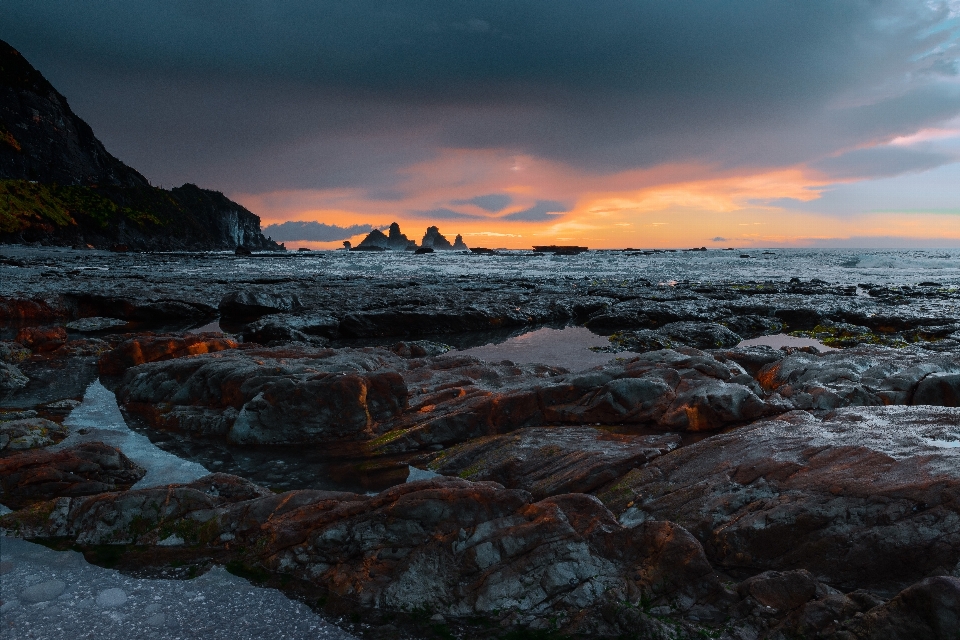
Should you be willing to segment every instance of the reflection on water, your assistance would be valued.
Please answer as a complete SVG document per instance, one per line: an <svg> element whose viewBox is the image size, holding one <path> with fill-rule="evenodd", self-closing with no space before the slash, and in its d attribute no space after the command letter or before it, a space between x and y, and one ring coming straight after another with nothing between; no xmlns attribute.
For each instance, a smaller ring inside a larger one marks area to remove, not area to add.
<svg viewBox="0 0 960 640"><path fill-rule="evenodd" d="M223 333L223 330L220 325L219 320L215 320L213 321L198 327L190 329L186 332L191 334L210 333Z"/></svg>
<svg viewBox="0 0 960 640"><path fill-rule="evenodd" d="M609 347L610 343L606 337L595 334L585 327L567 327L562 329L542 328L511 337L505 340L460 350L458 353L475 356L489 362L508 360L518 364L543 364L563 367L571 371L579 371L607 363L616 358L629 358L640 354L627 351L614 354L590 351L590 347ZM821 351L837 350L814 339L789 336L785 334L776 334L743 341L737 346L769 346L775 349L786 347L814 347Z"/></svg>
<svg viewBox="0 0 960 640"><path fill-rule="evenodd" d="M618 357L630 357L638 354L627 352L616 354L591 352L590 347L604 347L610 344L607 338L593 333L585 327L567 327L562 329L542 328L513 337L499 343L491 343L462 350L457 353L474 356L489 362L508 360L518 364L544 364L563 367L571 371L578 371L604 364Z"/></svg>
<svg viewBox="0 0 960 640"><path fill-rule="evenodd" d="M960 448L960 440L947 440L927 439L928 443L934 446L942 448Z"/></svg>
<svg viewBox="0 0 960 640"><path fill-rule="evenodd" d="M209 473L200 463L186 461L155 446L148 438L129 429L118 407L115 395L97 380L88 387L81 404L68 415L64 422L71 434L54 448L66 448L83 442L98 441L118 448L134 462L146 470L146 474L133 488L140 488L175 483L190 482Z"/></svg>
<svg viewBox="0 0 960 640"><path fill-rule="evenodd" d="M826 345L816 339L791 336L783 333L763 336L757 338L741 341L738 346L742 347L753 346L769 346L776 349L787 347L801 348L806 347L813 347L821 351L832 351L837 349Z"/></svg>

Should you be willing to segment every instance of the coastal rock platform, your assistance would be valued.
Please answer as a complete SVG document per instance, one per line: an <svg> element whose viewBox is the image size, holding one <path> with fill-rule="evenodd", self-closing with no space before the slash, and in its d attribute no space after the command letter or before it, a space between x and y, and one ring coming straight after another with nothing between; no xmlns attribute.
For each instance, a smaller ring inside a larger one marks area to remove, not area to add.
<svg viewBox="0 0 960 640"><path fill-rule="evenodd" d="M251 581L282 589L359 637L659 637L888 639L955 638L960 629L960 348L956 289L942 287L811 281L661 283L639 278L550 275L532 263L527 275L509 275L510 257L445 253L434 264L397 273L411 257L395 252L274 257L266 274L243 255L112 255L19 247L0 260L3 279L0 406L2 534L85 551L88 558L139 575L224 568ZM605 363L577 370L527 358L489 359L460 351L543 327L573 324L609 337ZM88 407L82 426L71 417L95 387L112 405L111 429L133 429L137 438L190 461L191 477L150 483L151 456L95 441L97 411ZM818 341L819 347L776 347L743 341L774 333ZM582 260L583 256L535 256L524 261ZM499 271L474 269L480 260L501 261Z"/></svg>

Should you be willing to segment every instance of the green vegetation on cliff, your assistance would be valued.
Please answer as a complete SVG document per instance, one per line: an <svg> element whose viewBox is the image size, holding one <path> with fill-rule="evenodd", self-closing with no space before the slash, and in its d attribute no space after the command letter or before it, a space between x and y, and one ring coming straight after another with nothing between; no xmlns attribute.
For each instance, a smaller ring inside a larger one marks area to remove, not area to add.
<svg viewBox="0 0 960 640"><path fill-rule="evenodd" d="M62 185L13 179L0 180L0 242L41 242L56 244L90 244L100 247L108 247L115 243L129 244L133 248L175 249L180 248L231 249L240 244L263 249L274 249L278 247L259 233L259 218L218 192L202 189L190 184L169 190L148 186L98 186Z"/></svg>
<svg viewBox="0 0 960 640"><path fill-rule="evenodd" d="M88 226L103 229L124 220L143 228L150 226L160 226L169 221L169 208L182 209L164 190L150 188L115 188L103 193L95 187L42 184L23 180L0 180L0 234L11 234L36 229L49 233L65 227ZM134 206L124 206L123 200L131 200ZM128 196L121 200L118 195Z"/></svg>

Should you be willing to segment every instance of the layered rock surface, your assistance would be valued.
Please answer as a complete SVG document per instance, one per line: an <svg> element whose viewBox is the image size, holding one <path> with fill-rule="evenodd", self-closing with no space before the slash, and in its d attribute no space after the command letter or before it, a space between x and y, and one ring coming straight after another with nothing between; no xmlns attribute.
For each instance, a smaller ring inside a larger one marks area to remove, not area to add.
<svg viewBox="0 0 960 640"><path fill-rule="evenodd" d="M119 450L99 442L89 442L58 451L46 449L21 453L0 459L0 504L16 509L56 497L92 495L129 488L145 475L145 471L133 463Z"/></svg>
<svg viewBox="0 0 960 640"><path fill-rule="evenodd" d="M565 493L594 491L653 459L678 447L681 439L676 435L631 436L609 433L588 427L568 427L542 428L521 429L511 434L475 439L448 449L430 461L429 469L447 476L456 476L474 481L491 480L510 488L525 489L538 499Z"/></svg>
<svg viewBox="0 0 960 640"><path fill-rule="evenodd" d="M647 517L676 521L699 538L714 564L735 571L806 569L832 585L896 589L932 574L960 574L960 414L956 408L908 407L859 407L841 409L819 420L805 412L793 412L704 440L655 459L644 467L633 470L600 496L623 520L640 521Z"/></svg>

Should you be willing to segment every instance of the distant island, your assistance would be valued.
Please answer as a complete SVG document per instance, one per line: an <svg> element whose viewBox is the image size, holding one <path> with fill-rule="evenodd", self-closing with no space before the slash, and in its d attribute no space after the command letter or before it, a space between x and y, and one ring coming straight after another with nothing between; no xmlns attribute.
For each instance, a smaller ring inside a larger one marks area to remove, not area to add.
<svg viewBox="0 0 960 640"><path fill-rule="evenodd" d="M437 226L428 227L419 245L415 240L409 238L401 232L399 224L394 222L390 225L387 235L377 229L372 230L356 248L348 241L344 241L344 247L349 250L362 251L414 251L428 249L436 251L441 250L469 250L461 235L457 235L453 244L444 236L440 232Z"/></svg>
<svg viewBox="0 0 960 640"><path fill-rule="evenodd" d="M96 137L90 126L74 113L63 96L14 48L0 39L0 243L41 244L91 248L143 250L284 250L284 246L262 235L259 217L219 192L188 184L169 190L152 186L145 177L110 154Z"/></svg>

